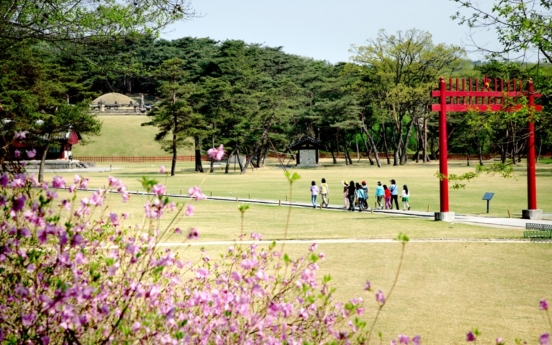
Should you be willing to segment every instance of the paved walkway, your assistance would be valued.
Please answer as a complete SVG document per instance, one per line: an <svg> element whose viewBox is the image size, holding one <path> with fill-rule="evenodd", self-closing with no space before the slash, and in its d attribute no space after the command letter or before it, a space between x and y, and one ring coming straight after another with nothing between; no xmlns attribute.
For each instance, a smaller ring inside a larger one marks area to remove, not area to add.
<svg viewBox="0 0 552 345"><path fill-rule="evenodd" d="M552 215L544 215L549 219L541 220L532 220L517 218L505 218L476 215L468 215L456 214L455 219L453 223L470 223L488 226L493 226L517 228L525 228L527 223L547 224L552 225ZM263 200L255 199L245 199L225 197L208 196L206 200L211 200L231 202L235 202L257 204L276 206L290 206L288 201ZM372 212L376 214L386 214L396 216L402 216L417 217L421 218L434 219L434 212L413 211L413 210L406 211L392 210L375 210L366 212ZM331 204L328 208L324 208L320 211L349 212L340 206L333 206ZM291 207L306 208L312 208L311 203L298 203L294 202ZM170 195L168 196L180 198L190 198L186 195ZM137 193L141 195L146 193Z"/></svg>

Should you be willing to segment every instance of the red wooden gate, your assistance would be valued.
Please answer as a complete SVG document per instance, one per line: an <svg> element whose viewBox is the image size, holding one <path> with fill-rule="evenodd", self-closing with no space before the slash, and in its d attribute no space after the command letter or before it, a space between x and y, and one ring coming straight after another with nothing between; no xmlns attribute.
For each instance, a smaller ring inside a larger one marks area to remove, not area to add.
<svg viewBox="0 0 552 345"><path fill-rule="evenodd" d="M431 96L439 98L439 104L432 104L431 110L439 113L439 142L440 152L439 156L440 172L442 176L448 177L448 161L446 112L467 112L468 110L489 111L505 110L504 98L512 98L526 96L528 100L529 114L530 119L534 111L541 111L543 106L534 104L534 99L542 95L535 93L532 79L527 84L528 90L524 91L522 80L505 81L501 79L490 79L486 77L482 80L476 79L449 79L448 88L445 79L441 77L439 83L439 90L431 91ZM528 179L527 183L528 197L528 211L537 210L536 193L536 172L535 167L536 163L535 148L534 125L533 121L528 121L528 142L527 169ZM440 180L440 213L449 213L448 178ZM521 106L515 106L512 110L519 110ZM493 90L491 90L491 81L492 83Z"/></svg>

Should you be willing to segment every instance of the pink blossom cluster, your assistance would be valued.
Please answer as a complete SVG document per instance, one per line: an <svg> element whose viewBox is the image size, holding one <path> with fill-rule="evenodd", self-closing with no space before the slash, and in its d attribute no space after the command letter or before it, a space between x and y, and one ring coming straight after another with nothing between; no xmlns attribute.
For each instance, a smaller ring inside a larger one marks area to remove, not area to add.
<svg viewBox="0 0 552 345"><path fill-rule="evenodd" d="M238 243L219 259L214 260L205 255L198 264L184 262L171 250L157 247L163 232L127 223L127 214L107 210L106 200L109 193L117 191L127 201L126 186L119 180L109 177L107 190L96 189L80 199L73 197L63 199L46 183L41 185L31 176L24 174L12 175L5 173L0 176L0 200L2 216L0 222L0 342L49 344L76 343L228 344L233 343L261 344L350 343L362 335L363 326L356 317L363 312L362 299L354 299L344 304L334 302L328 279L317 280L318 262L324 255L314 253L316 246L311 246L307 256L293 260L274 249L276 245L260 248L256 242L248 246ZM167 211L176 207L165 195L163 186L157 186L158 191L144 210L151 217L159 218ZM68 189L75 197L89 181L77 175ZM57 175L50 184L56 188L66 188L66 180ZM188 232L188 238L197 238L200 234L193 226ZM193 207L179 206L189 215L193 215ZM202 192L196 186L191 193L201 198ZM252 238L261 239L260 234L252 234Z"/></svg>
<svg viewBox="0 0 552 345"><path fill-rule="evenodd" d="M209 157L215 160L219 161L223 158L224 154L225 154L223 145L222 144L217 148L210 148L207 152Z"/></svg>

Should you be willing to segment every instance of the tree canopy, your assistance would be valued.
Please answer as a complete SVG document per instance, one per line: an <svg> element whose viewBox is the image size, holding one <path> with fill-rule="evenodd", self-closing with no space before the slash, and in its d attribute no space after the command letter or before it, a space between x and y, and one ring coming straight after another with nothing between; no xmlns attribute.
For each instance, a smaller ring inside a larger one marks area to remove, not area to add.
<svg viewBox="0 0 552 345"><path fill-rule="evenodd" d="M552 1L548 0L495 0L489 10L475 1L469 0L452 0L460 5L464 9L470 11L467 15L462 8L451 17L453 19L472 28L482 28L495 31L503 49L499 50L493 50L478 44L478 48L489 53L493 57L503 57L508 53L523 53L529 49L537 49L549 63L552 63Z"/></svg>

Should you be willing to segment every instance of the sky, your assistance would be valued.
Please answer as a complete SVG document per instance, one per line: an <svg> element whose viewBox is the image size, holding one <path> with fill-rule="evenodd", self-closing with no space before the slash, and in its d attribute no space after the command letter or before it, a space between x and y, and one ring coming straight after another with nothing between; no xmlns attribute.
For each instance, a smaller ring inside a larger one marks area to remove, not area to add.
<svg viewBox="0 0 552 345"><path fill-rule="evenodd" d="M450 18L454 14L459 10L458 5L450 0L270 0L190 0L192 6L201 17L173 24L162 33L161 37L167 39L175 39L188 36L201 38L206 37L221 41L229 39L242 40L247 43L258 43L271 47L282 47L284 52L326 61L333 63L350 61L350 45L363 46L370 39L376 39L379 29L385 29L387 33L417 29L431 33L435 44L442 43L461 46L470 51L474 50L468 26L461 26ZM473 33L478 45L497 46L494 31L480 31ZM483 54L475 52L469 52L468 57L473 60L483 60ZM491 4L491 0L484 0Z"/></svg>

